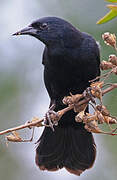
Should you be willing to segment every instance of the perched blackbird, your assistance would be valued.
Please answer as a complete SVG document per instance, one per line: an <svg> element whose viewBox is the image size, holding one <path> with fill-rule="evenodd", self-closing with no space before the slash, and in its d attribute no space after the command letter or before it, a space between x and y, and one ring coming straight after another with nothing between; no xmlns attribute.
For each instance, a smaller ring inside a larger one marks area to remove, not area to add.
<svg viewBox="0 0 117 180"><path fill-rule="evenodd" d="M33 22L29 26L12 35L30 35L35 37L41 41L45 44L42 63L44 66L44 80L46 88L50 97L50 107L54 104L55 107L54 112L62 109L66 106L62 103L62 99L66 96L68 96L70 92L73 94L82 93L90 85L89 81L100 75L100 58L98 45L91 35L81 32L69 23L61 18L55 17L44 17ZM75 122L75 112L72 110L63 115L57 126L54 126L54 132L51 128L45 127L41 137L40 137L38 146L36 150L36 163L41 170L55 171L64 167L65 169L74 174L79 175L85 170L91 168L95 160L96 154L96 146L92 134L88 132L84 128L84 124Z"/></svg>

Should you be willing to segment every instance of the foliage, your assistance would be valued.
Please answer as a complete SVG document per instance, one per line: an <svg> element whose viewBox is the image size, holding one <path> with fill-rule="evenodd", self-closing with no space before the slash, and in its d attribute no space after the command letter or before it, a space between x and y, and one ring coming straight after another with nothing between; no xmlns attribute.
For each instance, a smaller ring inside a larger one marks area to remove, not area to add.
<svg viewBox="0 0 117 180"><path fill-rule="evenodd" d="M117 16L117 5L108 5L106 6L110 9L109 13L108 13L97 22L97 24L102 24L107 22L111 20ZM117 0L106 0L106 1L114 3L117 3Z"/></svg>

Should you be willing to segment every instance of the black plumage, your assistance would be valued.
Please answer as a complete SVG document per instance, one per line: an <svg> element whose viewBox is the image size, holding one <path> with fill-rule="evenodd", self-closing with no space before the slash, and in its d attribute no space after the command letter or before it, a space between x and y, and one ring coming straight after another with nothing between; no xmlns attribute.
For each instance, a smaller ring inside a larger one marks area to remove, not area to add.
<svg viewBox="0 0 117 180"><path fill-rule="evenodd" d="M70 91L73 94L82 93L90 85L89 80L93 79L100 74L100 58L98 45L91 35L81 32L66 21L62 19L55 17L46 17L35 21L30 25L26 28L14 34L15 35L31 35L37 38L45 44L45 47L43 55L44 75L44 80L46 88L50 97L50 106L55 103L55 111L57 111L65 107L65 106L62 102L63 97L69 95ZM63 116L59 122L58 126L54 127L55 131L53 132L51 128L45 128L43 133L39 141L39 144L36 150L36 163L41 170L47 170L52 171L60 169L64 167L71 173L79 175L86 169L90 168L93 164L95 159L96 153L96 146L92 134L86 131L83 124L75 122L75 115L76 115L73 111L69 111Z"/></svg>

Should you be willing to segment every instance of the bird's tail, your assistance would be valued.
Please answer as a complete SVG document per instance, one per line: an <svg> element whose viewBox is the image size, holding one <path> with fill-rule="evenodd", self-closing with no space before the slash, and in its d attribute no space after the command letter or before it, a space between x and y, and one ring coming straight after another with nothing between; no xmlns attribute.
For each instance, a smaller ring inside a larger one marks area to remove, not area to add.
<svg viewBox="0 0 117 180"><path fill-rule="evenodd" d="M39 144L36 150L36 163L39 167L42 170L55 171L64 167L67 170L71 173L78 175L79 175L85 170L91 168L94 162L96 154L96 147L92 134L86 131L82 125L82 127L72 126L62 127L56 126L54 132L49 128L45 128L43 133L40 139Z"/></svg>

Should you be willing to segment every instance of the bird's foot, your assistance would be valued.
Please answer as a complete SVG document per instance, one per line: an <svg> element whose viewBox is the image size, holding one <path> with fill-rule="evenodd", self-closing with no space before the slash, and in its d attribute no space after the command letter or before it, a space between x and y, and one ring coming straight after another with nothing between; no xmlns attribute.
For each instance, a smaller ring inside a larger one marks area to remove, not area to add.
<svg viewBox="0 0 117 180"><path fill-rule="evenodd" d="M50 127L54 132L54 126L57 126L58 125L58 121L59 117L58 118L58 113L54 111L55 107L55 105L53 104L46 113L44 119L44 124L46 127Z"/></svg>
<svg viewBox="0 0 117 180"><path fill-rule="evenodd" d="M85 99L89 99L90 97L91 102L95 104L96 104L95 99L93 95L91 90L93 89L90 87L88 87L83 93L83 95Z"/></svg>

